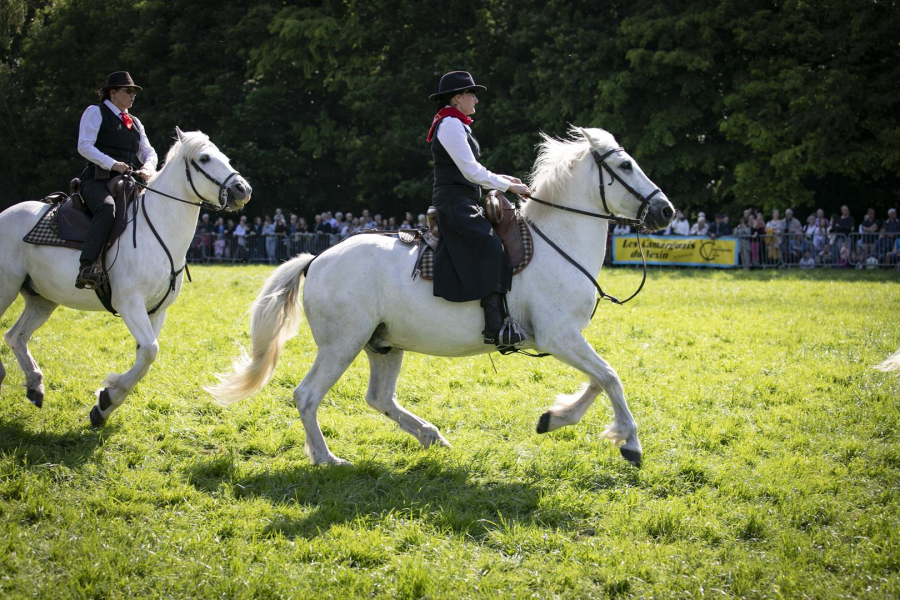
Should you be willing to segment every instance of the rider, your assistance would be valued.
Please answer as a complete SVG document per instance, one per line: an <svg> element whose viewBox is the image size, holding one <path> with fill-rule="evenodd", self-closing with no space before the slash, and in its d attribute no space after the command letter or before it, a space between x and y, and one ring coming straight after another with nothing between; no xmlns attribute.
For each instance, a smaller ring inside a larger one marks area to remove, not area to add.
<svg viewBox="0 0 900 600"><path fill-rule="evenodd" d="M88 162L82 174L80 191L82 198L93 215L81 256L79 271L76 281L76 288L94 289L102 282L103 270L98 259L115 220L115 203L107 189L110 172L125 173L134 168L146 181L155 173L158 158L147 137L141 122L128 112L141 88L135 84L128 72L121 71L109 74L104 86L98 92L99 102L86 108L82 116L79 127L78 151Z"/></svg>
<svg viewBox="0 0 900 600"><path fill-rule="evenodd" d="M445 74L440 81L438 91L428 98L442 107L434 118L427 140L431 143L434 166L433 204L439 212L439 227L440 235L434 262L434 295L453 302L481 301L485 316L484 343L513 346L526 341L518 326L511 327L501 341L500 334L506 315L504 297L511 287L512 271L499 238L484 214L480 199L482 187L526 195L530 193L530 189L517 178L492 173L479 163L480 148L469 127L478 101L476 94L487 89L476 84L468 72L456 71Z"/></svg>

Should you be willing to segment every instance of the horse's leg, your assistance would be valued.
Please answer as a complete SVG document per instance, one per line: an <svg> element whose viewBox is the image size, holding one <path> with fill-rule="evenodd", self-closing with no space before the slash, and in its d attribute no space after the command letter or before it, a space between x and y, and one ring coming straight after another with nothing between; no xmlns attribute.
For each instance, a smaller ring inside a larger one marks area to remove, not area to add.
<svg viewBox="0 0 900 600"><path fill-rule="evenodd" d="M556 358L586 374L589 378L588 385L581 392L570 395L560 395L553 406L540 417L537 428L538 433L543 433L579 422L582 417L601 391L605 391L611 401L614 413L614 422L604 431L604 436L618 446L623 457L633 465L640 466L643 452L638 436L637 427L624 395L622 383L614 369L596 353L580 333L563 338L551 340L547 343L541 339L541 350L552 353Z"/></svg>
<svg viewBox="0 0 900 600"><path fill-rule="evenodd" d="M58 305L39 296L33 296L24 294L25 307L22 313L11 329L5 334L5 341L12 350L26 376L26 397L37 407L41 409L44 397L43 374L30 352L27 345L30 338L35 331L44 324Z"/></svg>
<svg viewBox="0 0 900 600"><path fill-rule="evenodd" d="M428 447L436 443L442 446L451 446L435 426L417 416L398 404L396 398L396 386L402 363L404 352L398 349L393 349L386 354L378 354L366 347L366 352L370 365L370 373L369 384L366 396L367 403L373 408L396 422L400 428L415 437L424 447Z"/></svg>
<svg viewBox="0 0 900 600"><path fill-rule="evenodd" d="M327 445L317 420L317 410L324 397L354 360L365 342L365 338L357 340L351 331L347 331L344 338L338 344L320 345L313 366L294 391L293 397L305 430L305 451L312 464L334 464L343 465L351 463L332 454Z"/></svg>
<svg viewBox="0 0 900 600"><path fill-rule="evenodd" d="M108 374L102 388L96 392L97 404L90 410L90 421L93 426L100 426L107 420L113 411L121 405L126 397L146 374L155 360L159 350L157 332L161 329L165 316L165 310L149 317L142 302L133 302L129 306L119 309L123 321L136 340L136 358L132 368L122 374Z"/></svg>
<svg viewBox="0 0 900 600"><path fill-rule="evenodd" d="M1 274L4 280L0 282L0 316L3 315L15 299L19 292L19 288L15 286L13 281L9 281L5 273ZM6 375L6 371L0 360L0 390L2 390L2 384Z"/></svg>

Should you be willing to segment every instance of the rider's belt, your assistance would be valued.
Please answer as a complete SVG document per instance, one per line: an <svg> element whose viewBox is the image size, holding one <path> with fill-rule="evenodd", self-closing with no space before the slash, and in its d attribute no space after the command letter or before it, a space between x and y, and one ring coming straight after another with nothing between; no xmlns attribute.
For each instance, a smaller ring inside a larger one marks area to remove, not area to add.
<svg viewBox="0 0 900 600"><path fill-rule="evenodd" d="M110 171L103 168L97 165L94 165L94 179L98 181L105 181L110 179Z"/></svg>

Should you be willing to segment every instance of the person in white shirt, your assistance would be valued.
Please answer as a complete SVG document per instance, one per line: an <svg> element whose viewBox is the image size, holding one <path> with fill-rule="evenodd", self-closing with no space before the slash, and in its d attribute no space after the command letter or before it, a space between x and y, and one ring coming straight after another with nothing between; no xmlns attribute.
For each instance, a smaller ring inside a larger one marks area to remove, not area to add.
<svg viewBox="0 0 900 600"><path fill-rule="evenodd" d="M516 324L503 324L507 316L503 297L511 287L512 272L501 242L484 214L481 202L481 187L528 196L530 189L517 178L493 173L480 164L480 147L470 128L478 99L476 94L485 91L486 87L476 84L469 72L455 71L446 74L441 78L438 91L429 98L442 107L434 118L426 140L431 143L434 166L433 204L438 211L440 236L434 262L433 294L453 302L480 300L485 313L484 343L515 347L525 341L525 335Z"/></svg>
<svg viewBox="0 0 900 600"><path fill-rule="evenodd" d="M678 210L676 213L676 218L670 225L665 235L673 235L686 236L691 233L691 226L689 222L685 217L682 211Z"/></svg>
<svg viewBox="0 0 900 600"><path fill-rule="evenodd" d="M690 231L690 235L696 235L703 236L708 235L709 231L709 227L705 216L702 212L700 217L699 215L697 222L691 227Z"/></svg>
<svg viewBox="0 0 900 600"><path fill-rule="evenodd" d="M109 75L104 86L98 92L99 102L86 108L82 116L79 127L78 153L88 161L81 175L80 195L93 215L81 256L79 271L75 284L78 289L93 289L101 284L104 274L99 258L115 220L115 204L106 187L112 172L123 173L134 170L145 180L155 174L158 158L147 137L141 122L128 112L142 87L136 85L128 72L120 71Z"/></svg>

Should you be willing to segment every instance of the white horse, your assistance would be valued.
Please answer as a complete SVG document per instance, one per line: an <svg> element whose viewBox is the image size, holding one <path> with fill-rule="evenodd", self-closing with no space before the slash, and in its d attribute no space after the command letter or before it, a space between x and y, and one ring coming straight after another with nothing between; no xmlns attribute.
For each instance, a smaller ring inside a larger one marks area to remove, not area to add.
<svg viewBox="0 0 900 600"><path fill-rule="evenodd" d="M302 303L318 352L312 368L292 394L306 432L305 450L312 463L347 463L330 452L316 418L321 400L363 349L371 366L366 400L370 406L395 421L423 445L449 445L436 427L399 405L394 392L405 351L452 357L476 355L497 349L482 342L483 317L479 302L453 303L433 296L431 281L410 281L416 256L399 240L376 235L359 235L315 257L304 253L277 268L265 283L251 309L252 352L235 363L234 373L220 377L220 384L206 389L224 406L250 396L270 380L285 342L296 333L301 316L299 287L306 276ZM595 283L537 236L532 263L514 279L508 302L513 319L526 330L531 348L550 354L587 375L588 385L573 395L561 395L538 422L538 434L577 423L602 390L611 398L615 421L604 432L631 464L640 465L642 453L635 422L627 404L620 379L613 368L595 352L582 335L595 307ZM598 129L584 130L575 128L567 141L544 137L531 177L533 196L554 204L592 213L605 210L617 217L639 220L646 214L646 225L653 230L668 225L675 211L670 203L608 132ZM528 201L522 214L596 278L604 259L608 221Z"/></svg>
<svg viewBox="0 0 900 600"><path fill-rule="evenodd" d="M900 373L900 348L898 350L878 365L875 366L876 369L886 372L896 372Z"/></svg>
<svg viewBox="0 0 900 600"><path fill-rule="evenodd" d="M148 188L128 227L109 252L109 259L116 257L109 273L113 305L136 340L136 360L131 369L122 374L109 374L97 394L97 403L90 412L90 420L95 427L103 423L147 373L159 350L158 339L168 307L174 302L181 288L186 253L193 238L201 203L210 203L214 209L237 209L249 201L251 189L248 183L231 168L228 158L200 132L183 133L176 128L177 139L166 157L165 165L148 183ZM74 284L79 265L79 251L61 247L32 245L21 241L47 209L47 204L31 201L14 205L0 215L0 316L4 313L20 292L25 300L25 310L4 337L26 375L27 398L40 409L44 396L43 374L28 349L28 340L59 305L92 312L105 310L94 291L77 289ZM151 228L151 223L171 255L172 261ZM7 373L0 364L0 385ZM147 313L162 301L152 316ZM136 232L136 249L132 244Z"/></svg>

